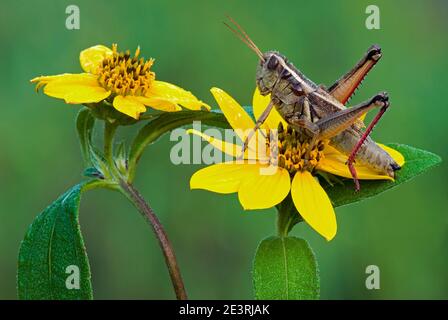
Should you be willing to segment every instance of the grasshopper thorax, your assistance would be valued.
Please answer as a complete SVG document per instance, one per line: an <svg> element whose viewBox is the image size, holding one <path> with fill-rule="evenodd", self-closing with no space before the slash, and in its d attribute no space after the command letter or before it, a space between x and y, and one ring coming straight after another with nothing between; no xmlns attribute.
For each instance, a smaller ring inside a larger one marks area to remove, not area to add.
<svg viewBox="0 0 448 320"><path fill-rule="evenodd" d="M268 51L261 56L256 73L256 83L259 90L262 95L267 95L275 91L275 88L278 84L281 90L286 85L295 95L299 96L315 90L317 86L303 75L302 73L289 62L285 56L276 51Z"/></svg>

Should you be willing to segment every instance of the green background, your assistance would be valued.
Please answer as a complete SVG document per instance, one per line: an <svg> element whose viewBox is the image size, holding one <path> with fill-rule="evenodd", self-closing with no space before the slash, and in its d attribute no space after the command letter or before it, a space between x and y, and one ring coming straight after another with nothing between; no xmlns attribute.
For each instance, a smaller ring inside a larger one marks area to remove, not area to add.
<svg viewBox="0 0 448 320"><path fill-rule="evenodd" d="M275 49L281 51L315 82L329 85L356 62L372 43L381 44L384 57L350 103L357 103L384 89L390 93L392 106L373 134L378 141L404 143L432 151L447 159L446 147L448 108L446 101L448 43L446 39L448 4L442 1L93 1L23 1L2 0L0 14L0 100L2 113L0 117L0 298L16 299L16 264L18 248L28 226L36 215L67 189L81 179L82 166L74 122L78 108L36 93L28 80L38 75L80 71L78 60L79 51L92 45L118 43L121 49L141 47L144 56L157 59L154 68L158 78L187 88L209 104L216 105L208 90L214 85L223 88L243 104L250 104L254 85L256 57L222 25L227 13L241 23L262 50ZM322 298L363 299L448 298L448 265L447 166L443 165L396 189L361 203L337 209L338 233L335 239L328 243L303 223L291 233L307 239L314 249L320 265ZM136 183L163 221L174 245L190 297L197 299L249 299L253 297L250 271L253 255L260 240L274 233L275 210L243 211L235 195L224 196L204 191L189 191L189 178L201 165L172 165L168 156L172 144L166 136L147 150L140 164ZM141 217L120 194L104 190L86 193L81 208L81 223L91 262L95 297L100 299L115 298L165 299L174 297L160 251L150 230ZM81 29L72 31L65 29L65 7L76 3L81 9ZM365 268L373 263L381 269L381 290L365 289ZM365 8L374 2L381 9L381 30L367 30ZM137 127L121 129L119 134L124 138L133 136Z"/></svg>

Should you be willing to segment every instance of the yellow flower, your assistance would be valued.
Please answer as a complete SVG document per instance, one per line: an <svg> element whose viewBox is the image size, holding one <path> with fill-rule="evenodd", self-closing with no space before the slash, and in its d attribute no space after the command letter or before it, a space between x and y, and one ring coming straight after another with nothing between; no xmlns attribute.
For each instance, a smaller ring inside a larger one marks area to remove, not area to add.
<svg viewBox="0 0 448 320"><path fill-rule="evenodd" d="M63 74L52 76L43 76L32 79L31 83L36 83L37 90L43 86L45 94L52 97L63 99L70 104L82 104L97 103L105 100L111 103L115 109L135 119L139 118L140 114L146 111L146 106L163 111L180 111L182 107L193 110L210 109L208 105L199 100L190 92L169 83L155 80L155 73L149 70L154 63L153 59L146 60L139 58L140 48L136 50L134 57L128 52L117 52L117 45L113 45L111 49L102 45L97 45L84 50L80 54L80 64L85 73L75 74Z"/></svg>
<svg viewBox="0 0 448 320"><path fill-rule="evenodd" d="M265 133L272 129L278 129L278 153L272 153L271 148L267 147L264 153L256 152L252 159L247 150L244 157L245 161L233 161L212 165L198 171L191 177L190 184L191 189L203 189L218 193L226 194L237 192L239 200L244 209L261 209L273 207L281 202L291 193L293 203L305 221L320 234L329 241L335 236L337 228L336 218L334 209L328 196L314 175L318 170L348 178L352 178L346 164L347 156L339 152L324 141L319 142L310 152L306 161L305 156L308 145L283 119L274 108L262 127ZM254 121L234 99L220 89L214 87L211 91L228 121L242 141L246 138L242 132L253 129L255 125ZM188 132L198 135L222 151L233 156L240 154L241 150L240 146L208 136L194 129ZM368 167L360 164L355 164L359 179L378 179L393 180L390 176L379 174ZM256 89L253 100L253 112L257 120L269 102L269 97L263 97ZM249 144L249 149L254 149L256 145L269 144L268 134L256 134ZM401 167L404 163L404 157L397 151L385 146L380 146L391 155ZM268 174L262 172L272 165L273 158L277 164L275 172Z"/></svg>

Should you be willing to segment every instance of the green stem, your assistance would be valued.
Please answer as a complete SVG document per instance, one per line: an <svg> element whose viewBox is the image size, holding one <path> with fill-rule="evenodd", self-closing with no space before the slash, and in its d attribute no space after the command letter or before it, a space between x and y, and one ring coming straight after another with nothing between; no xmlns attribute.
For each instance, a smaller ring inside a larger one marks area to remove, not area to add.
<svg viewBox="0 0 448 320"><path fill-rule="evenodd" d="M187 296L174 252L173 248L163 227L159 220L151 208L138 191L130 182L126 182L124 178L120 173L114 161L113 146L114 136L118 126L118 124L107 121L105 121L104 136L104 156L108 165L112 180L119 184L118 190L125 195L134 205L151 226L162 250L177 299L182 300L186 300Z"/></svg>
<svg viewBox="0 0 448 320"><path fill-rule="evenodd" d="M117 183L104 180L92 180L83 186L83 191L86 191L101 188L109 189L114 191L118 191L119 190L119 186Z"/></svg>
<svg viewBox="0 0 448 320"><path fill-rule="evenodd" d="M115 165L113 157L113 146L114 136L118 126L116 123L112 123L107 120L105 120L104 139L104 156L106 160L113 171L115 169Z"/></svg>
<svg viewBox="0 0 448 320"><path fill-rule="evenodd" d="M280 204L276 206L278 212L277 221L277 233L279 237L287 237L289 233L294 226L294 225L303 220L302 219L295 208L295 207L289 194L288 197L283 200Z"/></svg>
<svg viewBox="0 0 448 320"><path fill-rule="evenodd" d="M128 168L128 177L127 181L130 183L132 183L134 179L136 170L137 161L134 157L134 159L129 159Z"/></svg>
<svg viewBox="0 0 448 320"><path fill-rule="evenodd" d="M291 220L289 217L289 215L279 210L278 212L277 221L277 233L279 237L287 237L290 230Z"/></svg>
<svg viewBox="0 0 448 320"><path fill-rule="evenodd" d="M148 222L152 228L157 238L165 258L165 260L173 286L176 296L178 300L187 300L187 296L177 261L172 246L162 225L153 211L133 185L123 180L120 180L121 191L134 205Z"/></svg>

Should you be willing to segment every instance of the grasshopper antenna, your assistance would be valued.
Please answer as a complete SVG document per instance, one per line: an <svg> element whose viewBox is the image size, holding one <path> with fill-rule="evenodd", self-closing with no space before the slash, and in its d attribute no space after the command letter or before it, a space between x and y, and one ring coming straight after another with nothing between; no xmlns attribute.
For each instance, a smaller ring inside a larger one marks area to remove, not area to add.
<svg viewBox="0 0 448 320"><path fill-rule="evenodd" d="M225 22L223 22L239 39L243 42L253 51L254 51L257 56L263 61L265 60L262 53L259 49L251 39L240 25L232 18L228 15L226 15L226 16L230 21L238 30L238 31Z"/></svg>

